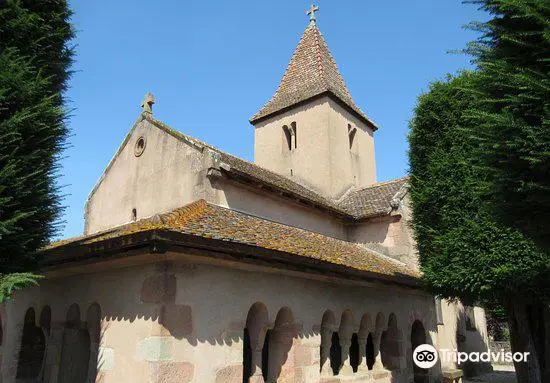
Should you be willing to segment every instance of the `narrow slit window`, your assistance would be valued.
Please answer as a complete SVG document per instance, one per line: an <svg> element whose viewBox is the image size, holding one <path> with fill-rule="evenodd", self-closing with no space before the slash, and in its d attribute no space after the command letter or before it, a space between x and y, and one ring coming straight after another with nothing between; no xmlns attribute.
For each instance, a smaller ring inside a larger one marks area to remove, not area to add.
<svg viewBox="0 0 550 383"><path fill-rule="evenodd" d="M292 137L291 132L288 126L284 124L283 128L284 136L286 139L286 144L288 148L289 151L292 150Z"/></svg>
<svg viewBox="0 0 550 383"><path fill-rule="evenodd" d="M352 149L354 141L355 136L357 131L357 129L352 127L349 123L348 126L348 130L349 144L349 148Z"/></svg>

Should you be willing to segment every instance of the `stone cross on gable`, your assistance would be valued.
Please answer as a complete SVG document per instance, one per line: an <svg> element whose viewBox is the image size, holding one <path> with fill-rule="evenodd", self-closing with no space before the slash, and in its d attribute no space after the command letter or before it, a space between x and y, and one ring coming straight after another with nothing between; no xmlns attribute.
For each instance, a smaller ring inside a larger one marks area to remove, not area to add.
<svg viewBox="0 0 550 383"><path fill-rule="evenodd" d="M307 12L307 13L305 14L310 15L310 23L315 23L316 21L315 12L319 10L319 7L318 7L313 4L312 4L310 8Z"/></svg>
<svg viewBox="0 0 550 383"><path fill-rule="evenodd" d="M148 92L145 96L143 100L141 105L142 109L142 113L147 113L152 114L152 105L155 103L155 99L153 95L152 94Z"/></svg>

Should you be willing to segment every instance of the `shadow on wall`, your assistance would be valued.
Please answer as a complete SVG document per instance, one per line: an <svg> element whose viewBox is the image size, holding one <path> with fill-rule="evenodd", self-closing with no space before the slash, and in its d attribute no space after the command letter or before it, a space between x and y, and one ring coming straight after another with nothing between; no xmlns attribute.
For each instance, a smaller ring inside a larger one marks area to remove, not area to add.
<svg viewBox="0 0 550 383"><path fill-rule="evenodd" d="M476 324L474 309L472 306L467 306L465 305L463 310L458 310L456 318L457 322L456 331L456 342L458 351L467 353L474 352L485 352L489 350L482 335L477 329ZM466 362L459 363L458 368L462 369L466 377L476 376L477 375L492 371L492 367L490 362L474 362L468 361Z"/></svg>
<svg viewBox="0 0 550 383"><path fill-rule="evenodd" d="M67 382L74 383L78 382L95 381L98 369L98 358L101 333L101 311L98 304L94 303L89 307L85 321L81 320L80 309L77 304L71 305L67 312L66 319L61 329L52 329L51 320L51 310L49 306L43 306L40 317L37 323L34 308L26 310L17 364L16 381L21 382L49 381L56 365L60 370L54 373L58 376L58 382Z"/></svg>
<svg viewBox="0 0 550 383"><path fill-rule="evenodd" d="M296 360L320 361L320 373L324 376L341 375L343 367L351 370L346 373L373 370L391 370L394 377L412 375L412 367L404 362L409 338L408 330L399 328L396 316L392 313L387 317L381 312L374 316L364 312L357 322L351 309L345 310L338 318L330 309L319 315L319 324L305 330L289 307L282 307L278 310L274 320L262 302L253 303L239 318L228 318L228 330L220 332L202 332L194 330L193 321L205 319L193 317L191 306L176 303L177 280L171 262L161 262L153 273L140 281L141 290L137 293L139 302L128 302L127 296L115 294L104 302L90 304L84 315L79 304L73 304L68 307L63 323L51 323L52 314L49 306L43 306L39 320L35 316L35 308L27 309L22 333L17 370L18 381L42 379L51 376L59 368L59 382L75 382L94 381L106 356L99 354L101 340L110 323L124 321L130 324L139 318L158 324L162 336L171 336L178 340L184 339L192 346L205 342L214 345L231 345L237 342L242 344L242 362L221 369L217 375L227 374L247 382L251 376L261 376L267 381L292 380L296 370ZM305 340L320 335L320 349L310 346Z"/></svg>

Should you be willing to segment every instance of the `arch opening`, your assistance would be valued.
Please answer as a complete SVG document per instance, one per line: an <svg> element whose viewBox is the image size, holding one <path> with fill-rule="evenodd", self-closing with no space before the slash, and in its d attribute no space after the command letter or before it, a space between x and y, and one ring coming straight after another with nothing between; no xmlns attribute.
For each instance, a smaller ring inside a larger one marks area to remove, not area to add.
<svg viewBox="0 0 550 383"><path fill-rule="evenodd" d="M342 362L342 357L340 341L338 332L333 332L331 337L330 358L330 364L333 374L334 375L338 375Z"/></svg>
<svg viewBox="0 0 550 383"><path fill-rule="evenodd" d="M269 336L267 333L268 317L268 312L266 306L260 302L256 302L249 309L244 330L243 343L243 382L247 383L252 375L258 370L264 371L263 360L263 355L268 353L268 348L264 353L265 343L265 338ZM267 371L267 366L264 367Z"/></svg>
<svg viewBox="0 0 550 383"><path fill-rule="evenodd" d="M382 333L380 341L380 348L381 360L384 367L389 370L397 370L400 368L401 348L401 335L397 325L396 315L392 313L389 317L387 330Z"/></svg>
<svg viewBox="0 0 550 383"><path fill-rule="evenodd" d="M365 354L366 356L366 363L368 370L372 370L375 363L376 355L375 356L374 343L372 333L369 333L367 337Z"/></svg>
<svg viewBox="0 0 550 383"><path fill-rule="evenodd" d="M426 334L425 329L421 321L415 320L413 323L411 330L411 339L412 353L419 345L426 344ZM413 361L414 383L428 383L429 379L428 370L420 368Z"/></svg>
<svg viewBox="0 0 550 383"><path fill-rule="evenodd" d="M38 378L41 372L46 348L46 338L43 330L35 324L35 313L34 308L29 308L25 315L20 349L17 367L16 378L21 379L34 379Z"/></svg>
<svg viewBox="0 0 550 383"><path fill-rule="evenodd" d="M350 364L352 368L353 372L357 372L360 360L360 357L359 352L360 354L359 341L358 335L359 334L355 333L352 336L349 351Z"/></svg>
<svg viewBox="0 0 550 383"><path fill-rule="evenodd" d="M73 304L68 308L63 334L59 381L61 383L85 382L87 380L90 360L91 342L90 334L87 328L83 327L81 321L79 304Z"/></svg>

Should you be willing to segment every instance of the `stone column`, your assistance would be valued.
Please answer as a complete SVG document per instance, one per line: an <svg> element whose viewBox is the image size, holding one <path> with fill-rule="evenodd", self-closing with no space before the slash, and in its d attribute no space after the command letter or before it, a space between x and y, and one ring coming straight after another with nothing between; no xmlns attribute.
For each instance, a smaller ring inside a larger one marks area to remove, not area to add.
<svg viewBox="0 0 550 383"><path fill-rule="evenodd" d="M350 353L351 339L353 334L353 330L350 325L345 327L341 328L339 334L340 338L341 354L341 360L342 362L340 370L341 375L353 375L353 369L350 363Z"/></svg>
<svg viewBox="0 0 550 383"><path fill-rule="evenodd" d="M368 333L367 334L363 333L359 333L358 335L359 353L359 359L358 372L364 371L368 371L368 368L366 364L366 348Z"/></svg>
<svg viewBox="0 0 550 383"><path fill-rule="evenodd" d="M380 348L381 334L380 332L376 332L373 336L373 345L375 360L373 367L373 370L384 370L384 368L381 359Z"/></svg>
<svg viewBox="0 0 550 383"><path fill-rule="evenodd" d="M58 378L61 359L64 331L64 322L58 323L52 322L50 330L50 334L48 338L43 371L42 370L43 381L46 383L50 382L52 383L57 382Z"/></svg>
<svg viewBox="0 0 550 383"><path fill-rule="evenodd" d="M252 348L251 362L252 366L252 373L249 379L249 383L264 383L264 379L263 379L261 367L262 363L262 357L263 341L262 343L256 344L256 346Z"/></svg>
<svg viewBox="0 0 550 383"><path fill-rule="evenodd" d="M320 360L321 376L332 376L333 374L330 363L330 352L332 333L333 332L332 328L327 327L321 329L321 340L320 345L321 351Z"/></svg>
<svg viewBox="0 0 550 383"><path fill-rule="evenodd" d="M279 379L282 381L294 381L295 367L294 363L295 363L292 353L293 341L295 332L293 326L289 324L285 324L280 327L273 330L269 345L268 376L265 383L275 383Z"/></svg>
<svg viewBox="0 0 550 383"><path fill-rule="evenodd" d="M397 364L399 369L402 370L406 370L407 368L406 347L406 342L404 342L403 331L398 329L396 335L395 339L396 343L396 348L398 353L397 358Z"/></svg>

